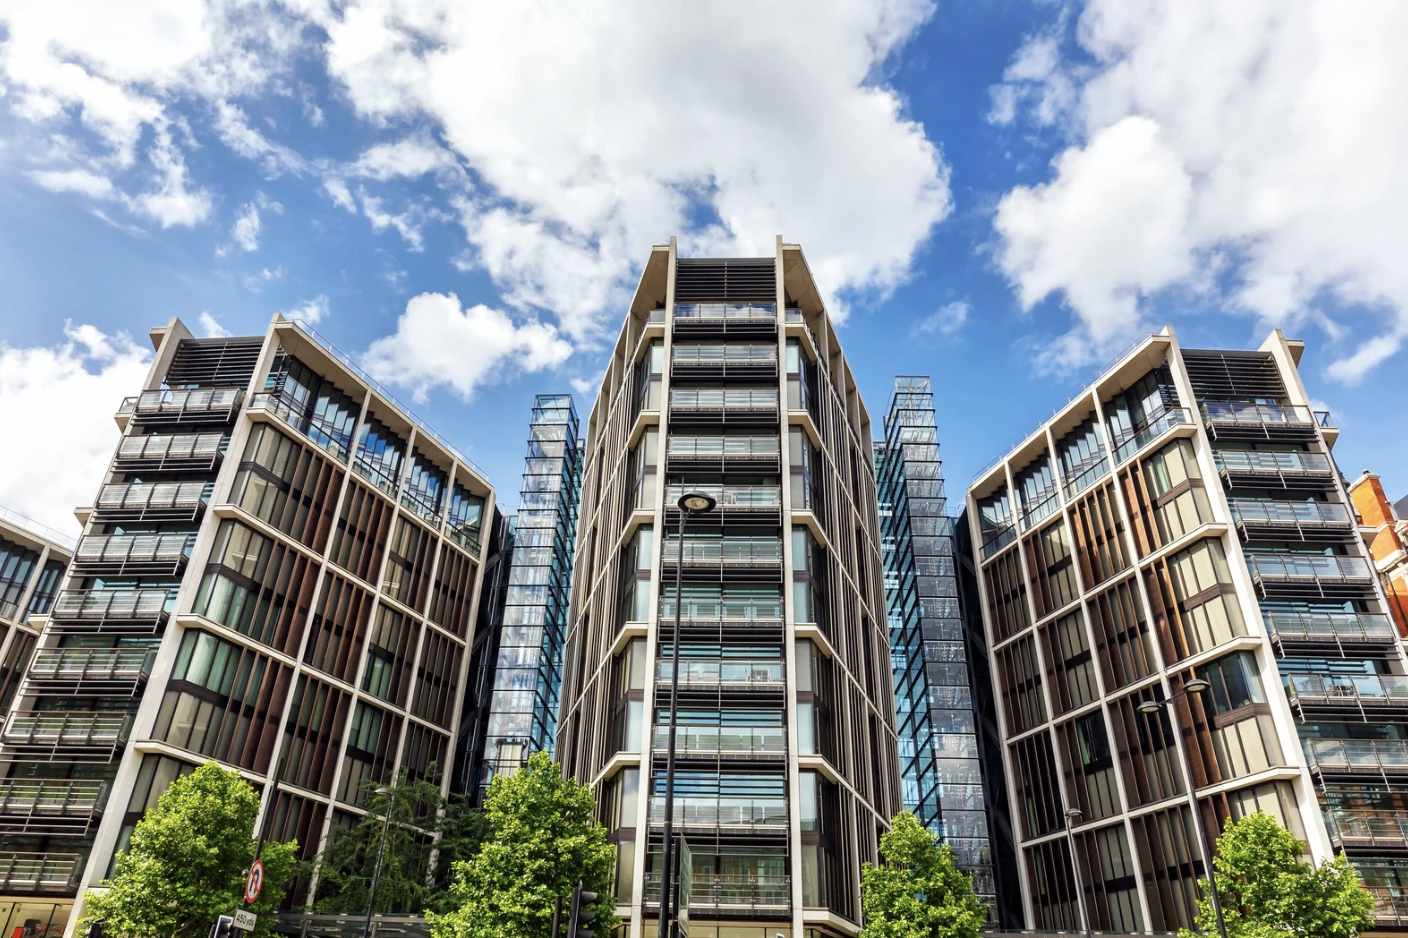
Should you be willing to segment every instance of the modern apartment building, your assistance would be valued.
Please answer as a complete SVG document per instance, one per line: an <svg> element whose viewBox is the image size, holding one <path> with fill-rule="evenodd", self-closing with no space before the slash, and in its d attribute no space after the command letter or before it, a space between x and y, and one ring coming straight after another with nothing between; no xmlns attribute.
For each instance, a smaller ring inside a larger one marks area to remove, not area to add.
<svg viewBox="0 0 1408 938"><path fill-rule="evenodd" d="M1169 328L1143 339L974 481L967 492L970 527L995 680L1027 927L1077 929L1083 909L1102 931L1171 930L1191 923L1197 878L1206 873L1191 806L1211 841L1226 818L1267 810L1305 841L1317 862L1343 849L1376 895L1380 925L1408 925L1403 896L1408 859L1408 662L1331 451L1338 432L1328 414L1313 411L1297 369L1304 345L1274 332L1257 351L1183 349ZM1210 685L1200 693L1185 693L1194 678ZM1139 704L1165 701L1150 715Z"/></svg>
<svg viewBox="0 0 1408 938"><path fill-rule="evenodd" d="M76 873L76 858L49 855L40 850L43 834L53 825L63 826L62 805L73 793L63 786L52 789L40 781L0 779L0 926L5 934L28 938L60 932L67 918L69 902L63 897ZM75 546L73 538L0 507L0 715L7 713L22 681ZM100 795L98 786L90 785L79 797Z"/></svg>
<svg viewBox="0 0 1408 938"><path fill-rule="evenodd" d="M92 506L79 511L84 530L0 736L0 769L10 786L43 786L25 835L36 862L72 873L57 894L71 898L108 875L113 854L170 781L210 758L239 771L261 791L270 837L298 840L306 857L319 850L331 826L353 823L369 786L437 773L448 786L482 566L481 531L494 494L476 468L310 331L276 316L263 337L196 339L178 319L150 333L155 353L145 386L117 409L121 439Z"/></svg>
<svg viewBox="0 0 1408 938"><path fill-rule="evenodd" d="M959 591L953 519L948 516L931 380L921 376L895 377L882 440L874 443L883 562L904 805L953 849L957 864L973 878L975 891L992 908L998 905L974 687Z"/></svg>
<svg viewBox="0 0 1408 938"><path fill-rule="evenodd" d="M869 419L800 247L778 241L774 256L742 259L680 259L674 240L649 255L588 423L582 505L557 752L567 772L597 789L600 815L619 851L617 898L625 935L654 936L660 900L669 689L674 667L679 676L674 821L691 854L690 938L769 938L853 934L860 917L858 872L901 802ZM682 545L677 538L679 497L690 490L709 493L718 507L691 520ZM679 649L672 646L675 613L683 619Z"/></svg>
<svg viewBox="0 0 1408 938"><path fill-rule="evenodd" d="M469 739L466 762L471 769L463 787L477 801L482 801L492 777L516 772L533 752L554 749L577 529L583 454L579 438L579 422L571 394L541 394L534 399L518 512L505 522L499 544L494 546L502 576L485 583L488 597L475 638L468 705L473 708L464 721Z"/></svg>
<svg viewBox="0 0 1408 938"><path fill-rule="evenodd" d="M1379 476L1366 470L1349 487L1349 493L1362 524L1374 530L1369 537L1370 552L1380 575L1391 615L1401 635L1408 636L1408 521L1403 518L1401 510L1408 507L1408 498L1403 499L1396 505L1390 503L1384 491Z"/></svg>

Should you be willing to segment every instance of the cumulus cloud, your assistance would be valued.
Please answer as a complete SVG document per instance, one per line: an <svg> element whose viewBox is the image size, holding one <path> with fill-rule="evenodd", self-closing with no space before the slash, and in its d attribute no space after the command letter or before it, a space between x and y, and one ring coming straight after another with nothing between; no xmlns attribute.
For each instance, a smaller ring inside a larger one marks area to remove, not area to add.
<svg viewBox="0 0 1408 938"><path fill-rule="evenodd" d="M106 335L91 325L64 324L65 341L53 347L0 347L0 435L9 440L44 441L43 459L0 459L0 503L60 530L77 534L73 508L92 503L119 436L113 417L119 402L144 382L151 355L124 334Z"/></svg>
<svg viewBox="0 0 1408 938"><path fill-rule="evenodd" d="M957 333L967 321L970 313L970 305L965 301L954 301L942 306L918 322L913 329L915 335L938 335L949 336Z"/></svg>
<svg viewBox="0 0 1408 938"><path fill-rule="evenodd" d="M217 318L207 311L203 311L198 318L198 324L204 336L209 338L226 337L230 336L231 332L221 324Z"/></svg>
<svg viewBox="0 0 1408 938"><path fill-rule="evenodd" d="M286 319L303 321L311 325L319 323L328 316L330 308L328 298L324 295L319 295L281 313Z"/></svg>
<svg viewBox="0 0 1408 938"><path fill-rule="evenodd" d="M230 232L232 240L243 250L247 252L252 252L258 249L261 220L258 208L254 203L247 203L240 208Z"/></svg>
<svg viewBox="0 0 1408 938"><path fill-rule="evenodd" d="M1335 304L1343 352L1327 374L1351 383L1402 350L1408 327L1408 190L1399 181L1408 157L1408 114L1399 101L1408 70L1398 39L1408 31L1408 6L1388 0L1355 3L1186 0L1090 0L1072 34L1079 48L1057 61L1024 46L1002 90L994 91L994 112L1036 125L1066 124L1071 146L1054 160L1048 181L1008 192L997 211L998 263L1027 308L1055 293L1074 313L1075 326L1052 354L1057 365L1089 361L1138 328L1148 300L1162 291L1191 287L1210 290L1213 301L1272 325L1326 321L1321 306Z"/></svg>
<svg viewBox="0 0 1408 938"><path fill-rule="evenodd" d="M506 312L481 305L462 308L457 295L424 293L409 300L393 334L374 341L362 357L362 363L378 380L409 389L417 401L423 401L434 386L446 385L464 400L470 400L476 387L500 379L507 369L534 372L557 366L569 358L573 347L551 325L535 321L516 323Z"/></svg>

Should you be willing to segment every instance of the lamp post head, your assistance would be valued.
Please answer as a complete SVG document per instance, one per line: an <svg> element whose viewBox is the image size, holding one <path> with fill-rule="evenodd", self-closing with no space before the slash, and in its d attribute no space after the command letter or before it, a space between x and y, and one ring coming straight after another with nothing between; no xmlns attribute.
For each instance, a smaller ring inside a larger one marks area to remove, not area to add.
<svg viewBox="0 0 1408 938"><path fill-rule="evenodd" d="M1184 683L1183 693L1200 694L1210 689L1211 685L1208 680L1195 678Z"/></svg>
<svg viewBox="0 0 1408 938"><path fill-rule="evenodd" d="M717 501L715 497L703 492L691 491L680 496L677 503L678 507L683 511L690 514L703 514L711 511L716 507Z"/></svg>
<svg viewBox="0 0 1408 938"><path fill-rule="evenodd" d="M391 794L391 789L384 787L380 787L374 790L374 794L379 795L385 796Z"/></svg>
<svg viewBox="0 0 1408 938"><path fill-rule="evenodd" d="M1148 700L1138 704L1136 708L1139 712L1147 715L1156 713L1160 711L1167 701L1161 700Z"/></svg>
<svg viewBox="0 0 1408 938"><path fill-rule="evenodd" d="M1074 822L1078 822L1083 816L1083 812L1078 808L1073 807L1066 810L1065 814L1068 820Z"/></svg>

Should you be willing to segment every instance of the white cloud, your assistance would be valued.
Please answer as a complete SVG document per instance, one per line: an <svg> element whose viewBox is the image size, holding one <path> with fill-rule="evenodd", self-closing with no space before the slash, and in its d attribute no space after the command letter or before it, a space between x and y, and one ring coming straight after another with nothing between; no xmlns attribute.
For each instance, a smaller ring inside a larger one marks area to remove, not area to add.
<svg viewBox="0 0 1408 938"><path fill-rule="evenodd" d="M211 338L231 336L231 332L220 323L217 318L207 311L199 313L198 324L204 336Z"/></svg>
<svg viewBox="0 0 1408 938"><path fill-rule="evenodd" d="M253 274L246 275L242 279L243 287L252 292L260 292L263 286L269 282L282 278L283 271L281 267L271 269L266 267Z"/></svg>
<svg viewBox="0 0 1408 938"><path fill-rule="evenodd" d="M148 156L158 175L160 182L156 189L141 193L130 200L131 206L137 211L155 220L164 228L179 226L191 227L202 223L213 211L213 199L208 191L199 187L193 189L188 186L187 170L182 153L173 143L168 132L162 129L157 136L157 142L150 148Z"/></svg>
<svg viewBox="0 0 1408 938"><path fill-rule="evenodd" d="M342 179L335 177L330 177L324 180L323 187L325 191L334 202L339 206L350 212L356 213L356 203L347 185Z"/></svg>
<svg viewBox="0 0 1408 938"><path fill-rule="evenodd" d="M254 203L247 203L241 207L236 216L235 222L230 233L232 239L244 252L252 252L258 250L261 220L258 208Z"/></svg>
<svg viewBox="0 0 1408 938"><path fill-rule="evenodd" d="M1408 6L1393 0L1363 0L1359 3L1186 0L1090 0L1074 32L1081 50L1054 64L1029 52L1023 74L1009 76L1022 103L1055 98L1051 111L1024 110L1031 124L1068 122L1072 147L1054 161L1050 182L1009 192L997 213L998 261L1026 306L1059 292L1078 322L1054 357L1065 365L1096 357L1139 326L1144 300L1157 292L1188 287L1208 290L1228 308L1277 325L1324 321L1320 306L1333 301L1344 354L1327 369L1331 377L1351 383L1402 350L1408 321L1408 189L1400 179L1408 159L1408 111L1400 102L1408 71L1400 40L1408 31Z"/></svg>
<svg viewBox="0 0 1408 938"><path fill-rule="evenodd" d="M0 460L0 503L60 530L78 533L72 509L92 503L117 441L118 431L112 417L123 397L131 394L144 383L151 355L123 334L106 335L90 325L65 324L65 342L53 347L0 347L0 435L11 441L44 441L42 458Z"/></svg>
<svg viewBox="0 0 1408 938"><path fill-rule="evenodd" d="M394 228L401 236L411 251L421 251L423 247L423 237L417 221L416 213L413 206L402 213L394 214L382 208L383 202L381 198L368 195L365 190L359 190L362 203L363 213L371 223L374 230L380 231L388 228Z"/></svg>
<svg viewBox="0 0 1408 938"><path fill-rule="evenodd" d="M81 169L62 171L31 171L28 176L42 187L55 192L77 192L95 199L107 199L114 196L114 187L109 178Z"/></svg>
<svg viewBox="0 0 1408 938"><path fill-rule="evenodd" d="M286 319L303 321L311 325L317 324L329 315L329 301L325 295L319 295L296 306L282 313Z"/></svg>
<svg viewBox="0 0 1408 938"><path fill-rule="evenodd" d="M383 181L398 177L416 177L443 170L458 168L453 155L429 139L422 137L415 139L404 139L389 143L376 144L364 151L355 163L348 167L348 174Z"/></svg>
<svg viewBox="0 0 1408 938"><path fill-rule="evenodd" d="M956 334L967 321L970 313L970 305L965 301L954 301L942 306L916 324L913 331L918 334L942 335L946 336Z"/></svg>
<svg viewBox="0 0 1408 938"><path fill-rule="evenodd" d="M443 384L467 401L477 386L498 381L510 370L534 372L559 365L569 357L573 349L551 325L535 321L516 323L504 312L480 304L462 309L457 295L425 293L411 299L399 319L395 333L372 342L361 362L378 380L409 389L417 401L424 400L430 389Z"/></svg>

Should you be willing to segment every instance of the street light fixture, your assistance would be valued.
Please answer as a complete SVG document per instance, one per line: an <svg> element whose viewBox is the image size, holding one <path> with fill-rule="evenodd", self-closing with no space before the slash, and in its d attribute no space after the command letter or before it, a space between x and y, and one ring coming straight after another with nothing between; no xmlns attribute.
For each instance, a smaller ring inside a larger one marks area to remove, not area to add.
<svg viewBox="0 0 1408 938"><path fill-rule="evenodd" d="M1198 842L1210 888L1210 898L1215 914L1220 938L1228 938L1224 922L1215 880L1215 872L1204 832L1193 781L1191 763L1185 748L1174 744L1179 751L1188 789L1189 801ZM1210 682L1199 677L1184 682L1182 691L1163 700L1149 700L1138 704L1136 709L1143 714L1150 715L1157 713L1164 707L1172 709L1174 701L1189 694L1200 695L1212 688Z"/></svg>
<svg viewBox="0 0 1408 938"><path fill-rule="evenodd" d="M392 793L390 789L383 787L375 789L374 794L386 797L387 801L386 808L373 876L370 886L367 915L364 931L364 938L370 938L373 918L375 896L383 861L389 824L393 803L391 797Z"/></svg>
<svg viewBox="0 0 1408 938"><path fill-rule="evenodd" d="M671 652L671 684L669 710L669 729L665 785L664 828L660 909L658 929L658 938L673 938L671 911L672 889L672 866L675 856L673 845L673 816L675 757L677 734L677 714L682 596L682 572L684 557L684 536L687 518L711 512L717 505L716 497L704 492L690 491L682 494L676 502L680 513L677 538L679 547L676 562L675 595L675 611Z"/></svg>
<svg viewBox="0 0 1408 938"><path fill-rule="evenodd" d="M1079 823L1083 816L1083 812L1078 808L1071 807L1065 811L1066 830L1073 872L1077 893L1078 906L1082 920L1083 929L1087 938L1091 938L1091 923L1085 903L1083 888L1077 855L1077 851L1072 829L1073 825Z"/></svg>

